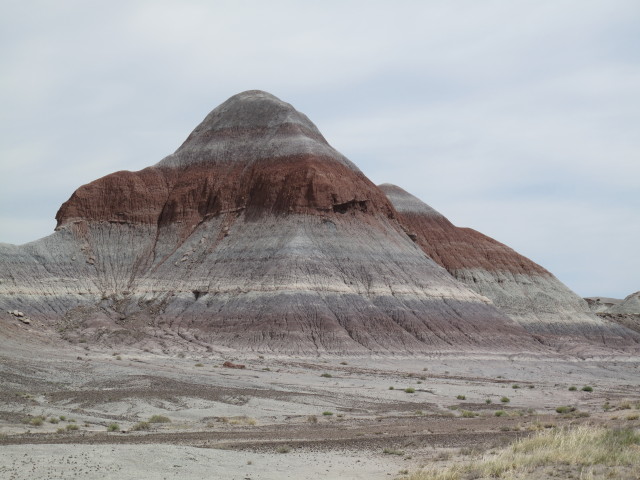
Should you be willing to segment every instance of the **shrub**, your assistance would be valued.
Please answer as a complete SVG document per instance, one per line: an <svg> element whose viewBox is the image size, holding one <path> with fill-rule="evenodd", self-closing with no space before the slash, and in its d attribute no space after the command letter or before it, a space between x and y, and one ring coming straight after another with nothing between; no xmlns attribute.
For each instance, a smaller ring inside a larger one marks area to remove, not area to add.
<svg viewBox="0 0 640 480"><path fill-rule="evenodd" d="M626 417L626 419L630 421L637 420L640 418L640 415L638 414L631 414Z"/></svg>
<svg viewBox="0 0 640 480"><path fill-rule="evenodd" d="M291 451L291 447L287 445L283 445L277 448L277 452L283 454L289 453Z"/></svg>
<svg viewBox="0 0 640 480"><path fill-rule="evenodd" d="M171 419L165 416L161 415L153 415L153 416L149 418L148 422L151 423L171 423Z"/></svg>
<svg viewBox="0 0 640 480"><path fill-rule="evenodd" d="M415 393L415 389L411 387L407 387L409 388L405 388L404 391L407 393Z"/></svg>
<svg viewBox="0 0 640 480"><path fill-rule="evenodd" d="M501 398L501 402L504 403L509 403L510 401L510 399L508 397L504 396Z"/></svg>
<svg viewBox="0 0 640 480"><path fill-rule="evenodd" d="M487 404L491 404L492 402L492 400L488 398L485 400L486 405Z"/></svg>
<svg viewBox="0 0 640 480"><path fill-rule="evenodd" d="M518 389L521 388L519 385L516 384L512 385L513 390L514 389Z"/></svg>
<svg viewBox="0 0 640 480"><path fill-rule="evenodd" d="M66 416L62 415L60 416L59 417L60 421L64 421L66 420Z"/></svg>
<svg viewBox="0 0 640 480"><path fill-rule="evenodd" d="M58 424L59 422L58 418L54 417L51 417L48 421L53 424Z"/></svg>
<svg viewBox="0 0 640 480"><path fill-rule="evenodd" d="M331 378L332 378L332 375L328 373L324 373L320 375L322 376L320 377Z"/></svg>
<svg viewBox="0 0 640 480"><path fill-rule="evenodd" d="M389 448L384 448L383 451L384 454L395 455L401 456L404 455L404 452L400 450Z"/></svg>
<svg viewBox="0 0 640 480"><path fill-rule="evenodd" d="M142 421L137 423L129 430L134 431L149 430L150 428L150 423L145 421Z"/></svg>
<svg viewBox="0 0 640 480"><path fill-rule="evenodd" d="M79 427L75 424L69 424L66 426L66 430L71 431L79 430L78 429Z"/></svg>
<svg viewBox="0 0 640 480"><path fill-rule="evenodd" d="M200 363L196 363L195 366L196 367L204 367L204 364Z"/></svg>
<svg viewBox="0 0 640 480"><path fill-rule="evenodd" d="M315 415L311 415L307 417L307 422L310 423L314 424L318 423L318 419Z"/></svg>
<svg viewBox="0 0 640 480"><path fill-rule="evenodd" d="M61 434L61 433L65 433L66 429L65 431L65 428L61 428L63 427L59 428L56 431L56 433Z"/></svg>
<svg viewBox="0 0 640 480"><path fill-rule="evenodd" d="M387 389L392 390L394 390L394 388L395 387L391 386Z"/></svg>
<svg viewBox="0 0 640 480"><path fill-rule="evenodd" d="M568 390L571 391L576 391L577 389L577 387L575 386L570 386Z"/></svg>
<svg viewBox="0 0 640 480"><path fill-rule="evenodd" d="M503 410L500 410L496 411L494 415L498 417L500 417L506 415L506 412Z"/></svg>
<svg viewBox="0 0 640 480"><path fill-rule="evenodd" d="M43 418L38 416L31 419L30 418L29 424L35 426L41 426L43 423Z"/></svg>
<svg viewBox="0 0 640 480"><path fill-rule="evenodd" d="M477 416L478 416L478 414L474 412L466 410L462 410L462 417L467 418L473 418Z"/></svg>
<svg viewBox="0 0 640 480"><path fill-rule="evenodd" d="M564 414L572 412L576 410L575 407L567 406L558 406L560 407L556 407L555 411L560 414Z"/></svg>
<svg viewBox="0 0 640 480"><path fill-rule="evenodd" d="M466 396L464 395L458 395L455 397L459 400L466 400Z"/></svg>
<svg viewBox="0 0 640 480"><path fill-rule="evenodd" d="M253 418L245 416L236 416L236 417L229 418L228 423L232 425L252 425L252 426L257 424L257 421Z"/></svg>
<svg viewBox="0 0 640 480"><path fill-rule="evenodd" d="M341 365L345 365L349 364L345 361L340 362Z"/></svg>
<svg viewBox="0 0 640 480"><path fill-rule="evenodd" d="M587 392L592 392L593 390L594 389L590 386L583 386L581 390Z"/></svg>
<svg viewBox="0 0 640 480"><path fill-rule="evenodd" d="M329 411L324 411L322 414L322 415L327 416L332 416L333 414L333 412Z"/></svg>
<svg viewBox="0 0 640 480"><path fill-rule="evenodd" d="M120 428L118 424L116 423L112 423L108 425L107 430L111 432L118 431Z"/></svg>

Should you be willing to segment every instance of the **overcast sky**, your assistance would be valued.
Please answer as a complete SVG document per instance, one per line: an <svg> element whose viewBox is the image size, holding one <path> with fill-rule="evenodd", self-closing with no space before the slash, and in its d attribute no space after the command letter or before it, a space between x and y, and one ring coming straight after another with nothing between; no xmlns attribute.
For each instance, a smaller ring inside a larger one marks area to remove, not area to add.
<svg viewBox="0 0 640 480"><path fill-rule="evenodd" d="M253 88L269 91L308 115L334 147L351 159L375 183L391 182L408 190L461 226L472 227L508 245L547 268L580 295L622 297L640 289L640 4L639 0L365 1L58 1L0 1L0 241L21 244L52 233L56 211L77 187L116 170L138 170L153 164L175 150L208 112L235 93Z"/></svg>

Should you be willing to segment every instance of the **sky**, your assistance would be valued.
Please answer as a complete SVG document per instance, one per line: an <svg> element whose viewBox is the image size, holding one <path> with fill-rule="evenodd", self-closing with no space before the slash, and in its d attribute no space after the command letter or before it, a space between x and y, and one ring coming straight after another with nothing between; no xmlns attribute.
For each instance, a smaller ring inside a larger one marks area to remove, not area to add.
<svg viewBox="0 0 640 480"><path fill-rule="evenodd" d="M307 115L335 148L355 163L374 183L396 183L447 216L455 225L474 228L541 264L580 295L622 298L640 288L640 3L636 0L561 0L283 1L183 1L0 0L0 242L23 244L53 233L57 209L79 186L118 170L138 170L155 163L175 150L208 112L232 95L251 88L269 91Z"/></svg>

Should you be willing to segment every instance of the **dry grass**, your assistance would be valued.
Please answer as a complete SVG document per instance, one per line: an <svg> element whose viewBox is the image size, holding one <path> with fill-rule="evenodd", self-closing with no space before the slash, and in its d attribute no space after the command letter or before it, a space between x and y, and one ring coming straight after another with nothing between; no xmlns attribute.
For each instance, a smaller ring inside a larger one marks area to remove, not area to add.
<svg viewBox="0 0 640 480"><path fill-rule="evenodd" d="M249 425L253 426L257 424L256 419L250 417L244 416L236 416L232 417L220 417L219 421L232 425Z"/></svg>
<svg viewBox="0 0 640 480"><path fill-rule="evenodd" d="M580 478L602 478L602 467L613 469L622 469L620 478L636 478L640 473L640 433L636 430L631 429L613 430L600 427L581 426L573 428L555 429L542 432L532 437L519 440L493 457L485 456L482 460L471 463L457 464L444 469L427 469L405 477L409 480L465 480L475 478L546 478L539 475L543 469L572 466Z"/></svg>
<svg viewBox="0 0 640 480"><path fill-rule="evenodd" d="M171 423L171 419L169 417L161 415L154 415L149 418L148 422L151 423Z"/></svg>

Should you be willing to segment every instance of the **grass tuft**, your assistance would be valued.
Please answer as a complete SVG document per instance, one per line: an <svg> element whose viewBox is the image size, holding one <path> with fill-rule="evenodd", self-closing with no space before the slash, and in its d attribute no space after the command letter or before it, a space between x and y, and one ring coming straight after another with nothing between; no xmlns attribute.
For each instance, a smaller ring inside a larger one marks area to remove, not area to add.
<svg viewBox="0 0 640 480"><path fill-rule="evenodd" d="M129 430L134 431L150 430L150 423L145 421L142 421L137 423Z"/></svg>
<svg viewBox="0 0 640 480"><path fill-rule="evenodd" d="M404 452L400 450L389 448L384 448L383 451L384 454L395 455L401 456L404 455Z"/></svg>
<svg viewBox="0 0 640 480"><path fill-rule="evenodd" d="M161 415L153 415L153 416L149 418L148 422L151 423L171 423L171 419L169 417Z"/></svg>

